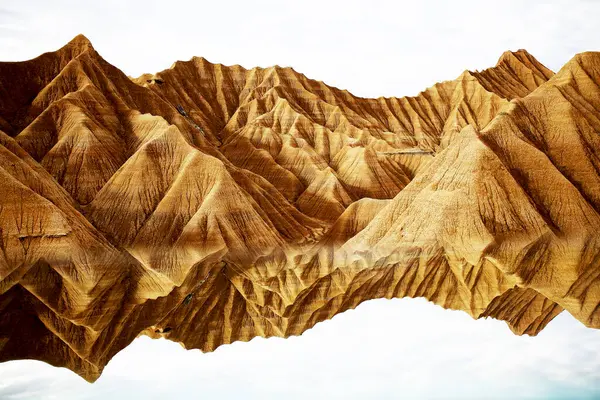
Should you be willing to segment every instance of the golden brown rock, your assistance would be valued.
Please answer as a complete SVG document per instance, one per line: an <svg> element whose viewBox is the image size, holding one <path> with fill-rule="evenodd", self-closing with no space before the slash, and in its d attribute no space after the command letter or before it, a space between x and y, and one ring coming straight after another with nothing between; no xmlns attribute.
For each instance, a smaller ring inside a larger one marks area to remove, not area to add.
<svg viewBox="0 0 600 400"><path fill-rule="evenodd" d="M186 347L210 351L223 344L255 337L298 335L315 324L371 298L421 296L447 308L464 310L474 318L489 317L505 320L515 333L535 335L564 309L589 327L600 328L600 53L580 53L555 75L523 50L504 53L495 67L479 72L466 71L455 80L437 84L415 97L366 99L309 79L290 68L246 68L213 64L201 58L175 63L170 69L132 79L102 59L85 37L79 36L60 50L28 61L0 65L0 361L33 358L69 368L93 382L111 357L141 334L178 341Z"/></svg>

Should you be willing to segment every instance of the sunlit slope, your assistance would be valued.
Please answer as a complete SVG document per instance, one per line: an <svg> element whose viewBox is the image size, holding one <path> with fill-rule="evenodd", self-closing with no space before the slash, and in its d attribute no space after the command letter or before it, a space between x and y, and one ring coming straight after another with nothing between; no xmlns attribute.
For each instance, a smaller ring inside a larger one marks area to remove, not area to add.
<svg viewBox="0 0 600 400"><path fill-rule="evenodd" d="M318 323L372 298L423 297L446 308L462 310L475 318L490 317L504 320L515 333L535 335L564 309L589 327L600 328L600 137L600 55L586 52L571 60L555 75L524 50L503 53L496 66L482 71L465 71L455 80L436 84L413 97L366 99L309 78L289 67L248 68L213 64L201 58L176 63L167 70L131 79L102 58L84 36L79 36L61 49L24 62L0 63L0 309L0 360L31 358L70 368L91 381L97 379L108 360L140 334L170 339L208 352L223 344L259 337L298 335Z"/></svg>

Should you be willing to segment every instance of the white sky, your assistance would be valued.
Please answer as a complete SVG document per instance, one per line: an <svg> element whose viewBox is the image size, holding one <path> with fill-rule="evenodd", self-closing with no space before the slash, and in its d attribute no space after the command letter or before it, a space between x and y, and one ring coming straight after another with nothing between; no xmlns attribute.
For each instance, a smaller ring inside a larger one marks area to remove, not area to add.
<svg viewBox="0 0 600 400"><path fill-rule="evenodd" d="M142 1L104 0L100 1L62 0L0 0L0 60L23 60L62 46L78 33L84 33L103 57L129 75L134 76L167 68L176 60L186 60L195 55L225 64L240 64L246 67L278 65L291 66L310 77L350 91L358 95L372 97L413 95L440 80L454 79L465 69L482 69L494 65L503 51L525 48L551 69L557 70L577 52L600 49L598 23L600 16L600 2L591 0L524 1L520 0L484 1L329 1L325 0L283 1L279 0L227 1Z"/></svg>
<svg viewBox="0 0 600 400"><path fill-rule="evenodd" d="M422 299L381 299L364 303L356 309L340 314L296 338L256 338L247 343L239 342L218 348L214 353L203 354L196 350L186 351L176 343L142 337L120 353L109 363L100 379L92 386L68 370L32 361L17 361L0 364L0 399L70 400L139 399L339 399L453 398L458 399L555 399L600 398L600 331L587 328L564 312L536 337L516 337L503 322L490 319L475 321L463 312L445 310Z"/></svg>
<svg viewBox="0 0 600 400"><path fill-rule="evenodd" d="M311 77L367 97L413 95L437 81L456 78L464 69L482 69L493 65L504 50L526 49L555 72L577 52L600 49L600 1L342 1L164 1L0 0L0 61L24 60L61 47L78 33L84 33L105 59L132 76L168 68L173 62L201 55L213 62L247 66L289 65ZM420 300L372 301L319 325L298 338L259 340L222 347L212 354L184 350L175 343L140 338L113 359L98 382L91 386L69 371L27 360L0 364L0 399L75 399L284 398L504 398L600 398L600 331L585 328L565 312L536 338L514 336L501 321L474 321L464 313L446 311Z"/></svg>

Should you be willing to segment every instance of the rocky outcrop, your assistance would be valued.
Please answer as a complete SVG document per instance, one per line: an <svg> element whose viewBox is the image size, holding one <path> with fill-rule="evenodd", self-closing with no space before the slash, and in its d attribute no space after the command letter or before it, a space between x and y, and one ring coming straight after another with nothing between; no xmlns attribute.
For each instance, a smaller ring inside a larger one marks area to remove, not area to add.
<svg viewBox="0 0 600 400"><path fill-rule="evenodd" d="M298 335L318 323L371 298L424 297L442 307L463 310L475 318L490 317L504 320L516 334L535 335L564 309L589 327L600 327L600 53L578 54L555 75L524 50L503 53L496 66L483 71L466 71L455 80L439 83L414 97L366 99L310 79L290 68L245 68L213 64L201 58L176 63L168 70L131 79L101 58L86 38L80 35L63 48L26 62L0 63L0 325L0 361L30 358L69 368L93 382L111 358L140 334L173 340L208 352L223 344L255 337Z"/></svg>

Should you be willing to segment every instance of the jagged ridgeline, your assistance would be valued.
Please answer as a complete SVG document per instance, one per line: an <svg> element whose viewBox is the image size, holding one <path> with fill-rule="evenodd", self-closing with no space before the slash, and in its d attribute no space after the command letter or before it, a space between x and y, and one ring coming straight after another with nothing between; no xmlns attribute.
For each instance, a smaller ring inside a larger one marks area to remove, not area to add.
<svg viewBox="0 0 600 400"><path fill-rule="evenodd" d="M89 381L97 379L108 360L140 334L165 338L208 352L223 344L255 337L295 335L370 298L423 297L446 308L463 310L474 318L491 317L504 320L516 334L536 334L564 309L589 327L600 328L600 53L579 53L555 75L524 50L503 53L496 66L481 72L464 71L456 80L438 83L415 97L366 99L310 79L288 67L248 68L213 64L201 58L175 63L170 69L132 79L100 57L86 38L80 35L62 49L25 62L0 62L0 361L29 358L72 369Z"/></svg>

